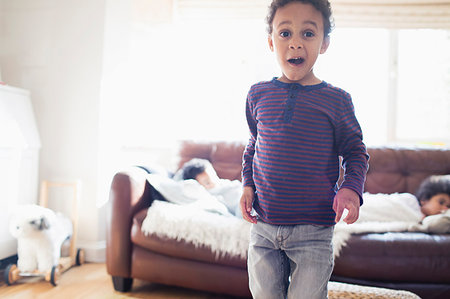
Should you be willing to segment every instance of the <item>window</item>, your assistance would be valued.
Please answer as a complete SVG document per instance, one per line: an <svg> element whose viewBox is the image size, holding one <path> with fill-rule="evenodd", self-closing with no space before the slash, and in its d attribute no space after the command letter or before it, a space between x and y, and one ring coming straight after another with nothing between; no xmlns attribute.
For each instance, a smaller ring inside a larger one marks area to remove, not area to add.
<svg viewBox="0 0 450 299"><path fill-rule="evenodd" d="M390 143L416 145L448 145L450 141L450 55L450 32L445 30L416 30L360 29L338 28L332 34L332 40L327 53L320 57L316 70L320 77L346 90L352 94L357 116L363 129L365 142L370 145L381 145Z"/></svg>
<svg viewBox="0 0 450 299"><path fill-rule="evenodd" d="M316 68L318 77L338 87L342 88L351 94L355 109L356 115L363 131L364 142L368 145L378 145L387 143L389 90L389 63L390 57L389 30L383 29L367 29L337 29L332 33L330 46L325 54L319 56Z"/></svg>
<svg viewBox="0 0 450 299"><path fill-rule="evenodd" d="M397 140L413 143L449 144L450 136L450 31L440 30L401 30L398 34L398 64L396 129L395 136Z"/></svg>
<svg viewBox="0 0 450 299"><path fill-rule="evenodd" d="M231 13L217 18L175 18L156 23L147 23L131 18L122 27L126 38L120 37L119 42L105 45L106 58L109 52L114 59L105 64L105 78L102 90L104 100L101 109L107 150L117 162L117 154L121 154L126 164L147 163L151 155L157 162L168 163L168 148L173 148L176 141L185 139L208 140L248 140L248 130L245 118L245 98L251 84L280 75L276 61L268 47L263 18L246 18L241 14L236 18L230 19ZM352 95L356 113L362 127L366 144L370 146L396 143L450 145L450 31L437 29L422 30L418 29L402 30L392 29L345 28L338 27L332 34L330 47L326 53L320 56L315 71L319 77L332 84L348 91ZM118 46L122 47L118 55L112 55ZM109 30L117 31L117 27L111 26Z"/></svg>

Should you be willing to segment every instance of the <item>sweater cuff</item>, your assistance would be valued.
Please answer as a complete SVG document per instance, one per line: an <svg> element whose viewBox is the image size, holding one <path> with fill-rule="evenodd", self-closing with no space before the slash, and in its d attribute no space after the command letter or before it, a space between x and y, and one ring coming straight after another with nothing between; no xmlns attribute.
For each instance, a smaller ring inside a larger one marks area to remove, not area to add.
<svg viewBox="0 0 450 299"><path fill-rule="evenodd" d="M344 182L339 189L340 189L344 188L349 189L353 191L359 196L360 202L360 207L363 203L363 193L361 189L354 186L350 184L345 184L345 180Z"/></svg>
<svg viewBox="0 0 450 299"><path fill-rule="evenodd" d="M242 183L243 187L253 187L251 188L255 189L255 185L253 179L250 179L243 177Z"/></svg>

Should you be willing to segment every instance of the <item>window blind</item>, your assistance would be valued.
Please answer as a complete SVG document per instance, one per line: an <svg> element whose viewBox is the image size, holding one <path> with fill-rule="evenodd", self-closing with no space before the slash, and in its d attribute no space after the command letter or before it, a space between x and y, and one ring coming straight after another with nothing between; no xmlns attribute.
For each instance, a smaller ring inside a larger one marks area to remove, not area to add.
<svg viewBox="0 0 450 299"><path fill-rule="evenodd" d="M240 19L264 19L267 12L267 9L271 2L271 0L175 0L175 12L178 18L182 20L222 20L229 19L227 20Z"/></svg>
<svg viewBox="0 0 450 299"><path fill-rule="evenodd" d="M332 5L336 25L342 27L378 27L402 29L417 28L431 28L450 29L450 1L446 0L344 0L333 0Z"/></svg>
<svg viewBox="0 0 450 299"><path fill-rule="evenodd" d="M450 29L450 0L335 0L331 0L332 7L336 25L340 27L373 27L407 29L408 28L433 28ZM264 19L267 13L267 9L271 2L270 0L174 0L175 13L178 19L184 21L188 20L247 19Z"/></svg>

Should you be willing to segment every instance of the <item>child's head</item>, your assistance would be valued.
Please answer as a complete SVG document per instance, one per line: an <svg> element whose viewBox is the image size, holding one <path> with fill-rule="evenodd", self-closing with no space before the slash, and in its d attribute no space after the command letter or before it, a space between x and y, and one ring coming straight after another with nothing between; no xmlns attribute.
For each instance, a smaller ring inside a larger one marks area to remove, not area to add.
<svg viewBox="0 0 450 299"><path fill-rule="evenodd" d="M207 189L211 189L215 187L218 178L210 162L205 159L201 159L195 158L185 163L182 167L182 176L184 180L191 179L196 180Z"/></svg>
<svg viewBox="0 0 450 299"><path fill-rule="evenodd" d="M283 7L292 2L299 2L312 5L314 8L322 14L323 22L324 36L327 37L331 32L334 26L333 20L332 19L332 15L331 6L328 0L273 0L270 6L268 14L266 18L267 26L268 24L267 31L270 36L273 32L273 20L276 12L279 8Z"/></svg>
<svg viewBox="0 0 450 299"><path fill-rule="evenodd" d="M320 79L316 78L313 72L313 67L319 54L323 54L327 50L329 43L329 35L332 29L331 12L330 3L326 0L274 0L270 6L267 18L268 30L269 35L268 40L270 49L276 53L277 59L283 74L278 80L288 83L299 83L303 85L312 85L320 83Z"/></svg>
<svg viewBox="0 0 450 299"><path fill-rule="evenodd" d="M426 216L437 214L444 212L450 208L450 175L436 175L429 177L422 182L416 194L416 196L420 204L422 213Z"/></svg>

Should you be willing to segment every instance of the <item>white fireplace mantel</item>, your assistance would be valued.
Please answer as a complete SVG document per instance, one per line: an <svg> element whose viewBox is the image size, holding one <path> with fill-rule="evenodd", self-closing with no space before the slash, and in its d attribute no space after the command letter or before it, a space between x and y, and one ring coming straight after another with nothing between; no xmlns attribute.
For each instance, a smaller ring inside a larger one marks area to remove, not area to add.
<svg viewBox="0 0 450 299"><path fill-rule="evenodd" d="M29 93L28 91L10 86L0 85L0 260L18 253L16 240L9 234L9 213L17 204L29 204L37 202L38 192L38 172L39 150L41 145Z"/></svg>

